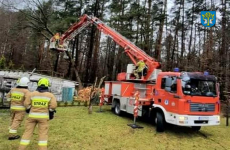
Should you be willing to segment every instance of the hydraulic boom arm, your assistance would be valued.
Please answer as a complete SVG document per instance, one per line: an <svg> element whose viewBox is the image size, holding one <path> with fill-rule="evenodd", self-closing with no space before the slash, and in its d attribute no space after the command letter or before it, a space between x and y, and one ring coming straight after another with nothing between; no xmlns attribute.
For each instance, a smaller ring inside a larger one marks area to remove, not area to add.
<svg viewBox="0 0 230 150"><path fill-rule="evenodd" d="M160 67L160 64L142 50L139 48L134 44L123 36L108 26L99 19L95 17L86 15L84 15L80 18L80 22L74 23L60 38L58 33L53 37L51 39L50 45L50 49L58 50L59 51L63 51L67 50L69 41L71 40L79 33L90 24L94 24L97 28L99 30L110 37L119 45L124 48L124 49L126 53L130 58L135 65L137 60L143 59L148 67L148 71L146 76L144 80L147 81L147 80L151 80L151 76L153 75L154 70Z"/></svg>

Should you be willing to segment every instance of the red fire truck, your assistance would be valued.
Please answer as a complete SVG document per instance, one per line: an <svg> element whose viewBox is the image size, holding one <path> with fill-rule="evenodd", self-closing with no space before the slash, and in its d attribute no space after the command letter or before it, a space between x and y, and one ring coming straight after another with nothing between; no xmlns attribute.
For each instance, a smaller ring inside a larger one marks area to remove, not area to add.
<svg viewBox="0 0 230 150"><path fill-rule="evenodd" d="M86 27L91 24L95 25L99 30L113 39L118 44L123 47L125 52L130 58L133 63L127 65L127 71L117 75L117 81L105 81L105 100L112 105L112 109L118 116L123 112L133 114L134 104L135 99L133 94L138 90L140 94L139 103L138 116L147 116L155 122L157 132L163 132L166 123L182 126L189 126L196 130L200 130L201 126L220 125L220 106L218 84L215 76L211 75L207 72L179 72L179 68L175 68L173 72L162 72L160 69L160 63L148 55L146 53L124 37L97 18L92 16L85 15L80 18L80 21L72 25L60 38L58 34L51 38L50 49L61 51L67 51L69 41L71 40ZM146 67L145 71L141 72L141 79L135 79L133 74L134 72L135 66L139 60L144 60Z"/></svg>

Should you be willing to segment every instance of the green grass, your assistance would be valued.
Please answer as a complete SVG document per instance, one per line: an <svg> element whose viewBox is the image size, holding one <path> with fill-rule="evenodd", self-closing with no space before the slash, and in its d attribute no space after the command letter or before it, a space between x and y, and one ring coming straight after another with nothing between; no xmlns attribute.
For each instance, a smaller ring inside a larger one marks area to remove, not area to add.
<svg viewBox="0 0 230 150"><path fill-rule="evenodd" d="M119 150L194 150L223 150L230 149L230 127L225 127L225 119L222 118L220 126L202 127L200 132L194 132L189 128L172 126L163 133L156 133L155 126L143 121L138 120L138 124L144 127L143 129L132 129L126 124L132 123L132 117L128 115L121 117L114 115L110 110L108 106L102 108L106 111L102 113L95 112L100 108L93 106L93 114L88 114L87 107L81 106L76 107L60 107L57 109L57 113L54 120L50 121L49 138L48 146L49 150ZM9 111L0 111L0 149L5 150L16 150L19 144L19 140L11 141L7 141L8 131L8 127L10 119L9 115ZM37 143L38 133L36 129L29 148L30 150L37 149ZM24 123L19 129L19 134L22 135L24 128Z"/></svg>

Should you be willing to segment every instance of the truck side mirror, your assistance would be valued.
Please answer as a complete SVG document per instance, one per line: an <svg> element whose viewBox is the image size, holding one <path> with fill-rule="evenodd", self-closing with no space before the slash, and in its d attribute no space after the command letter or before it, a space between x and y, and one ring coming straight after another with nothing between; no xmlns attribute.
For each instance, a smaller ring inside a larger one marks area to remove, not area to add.
<svg viewBox="0 0 230 150"><path fill-rule="evenodd" d="M172 85L172 78L168 77L170 78L166 78L165 85L165 87L171 87Z"/></svg>

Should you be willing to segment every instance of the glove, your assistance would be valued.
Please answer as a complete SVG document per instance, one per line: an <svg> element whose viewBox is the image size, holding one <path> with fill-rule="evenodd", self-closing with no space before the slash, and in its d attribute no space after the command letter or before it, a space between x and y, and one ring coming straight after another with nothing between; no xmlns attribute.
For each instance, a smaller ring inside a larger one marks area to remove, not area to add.
<svg viewBox="0 0 230 150"><path fill-rule="evenodd" d="M31 104L30 106L26 108L26 113L29 113L31 108Z"/></svg>
<svg viewBox="0 0 230 150"><path fill-rule="evenodd" d="M56 110L52 111L49 111L49 120L52 120L54 117L54 113L56 113Z"/></svg>
<svg viewBox="0 0 230 150"><path fill-rule="evenodd" d="M26 109L26 113L29 113L30 111L30 109Z"/></svg>

